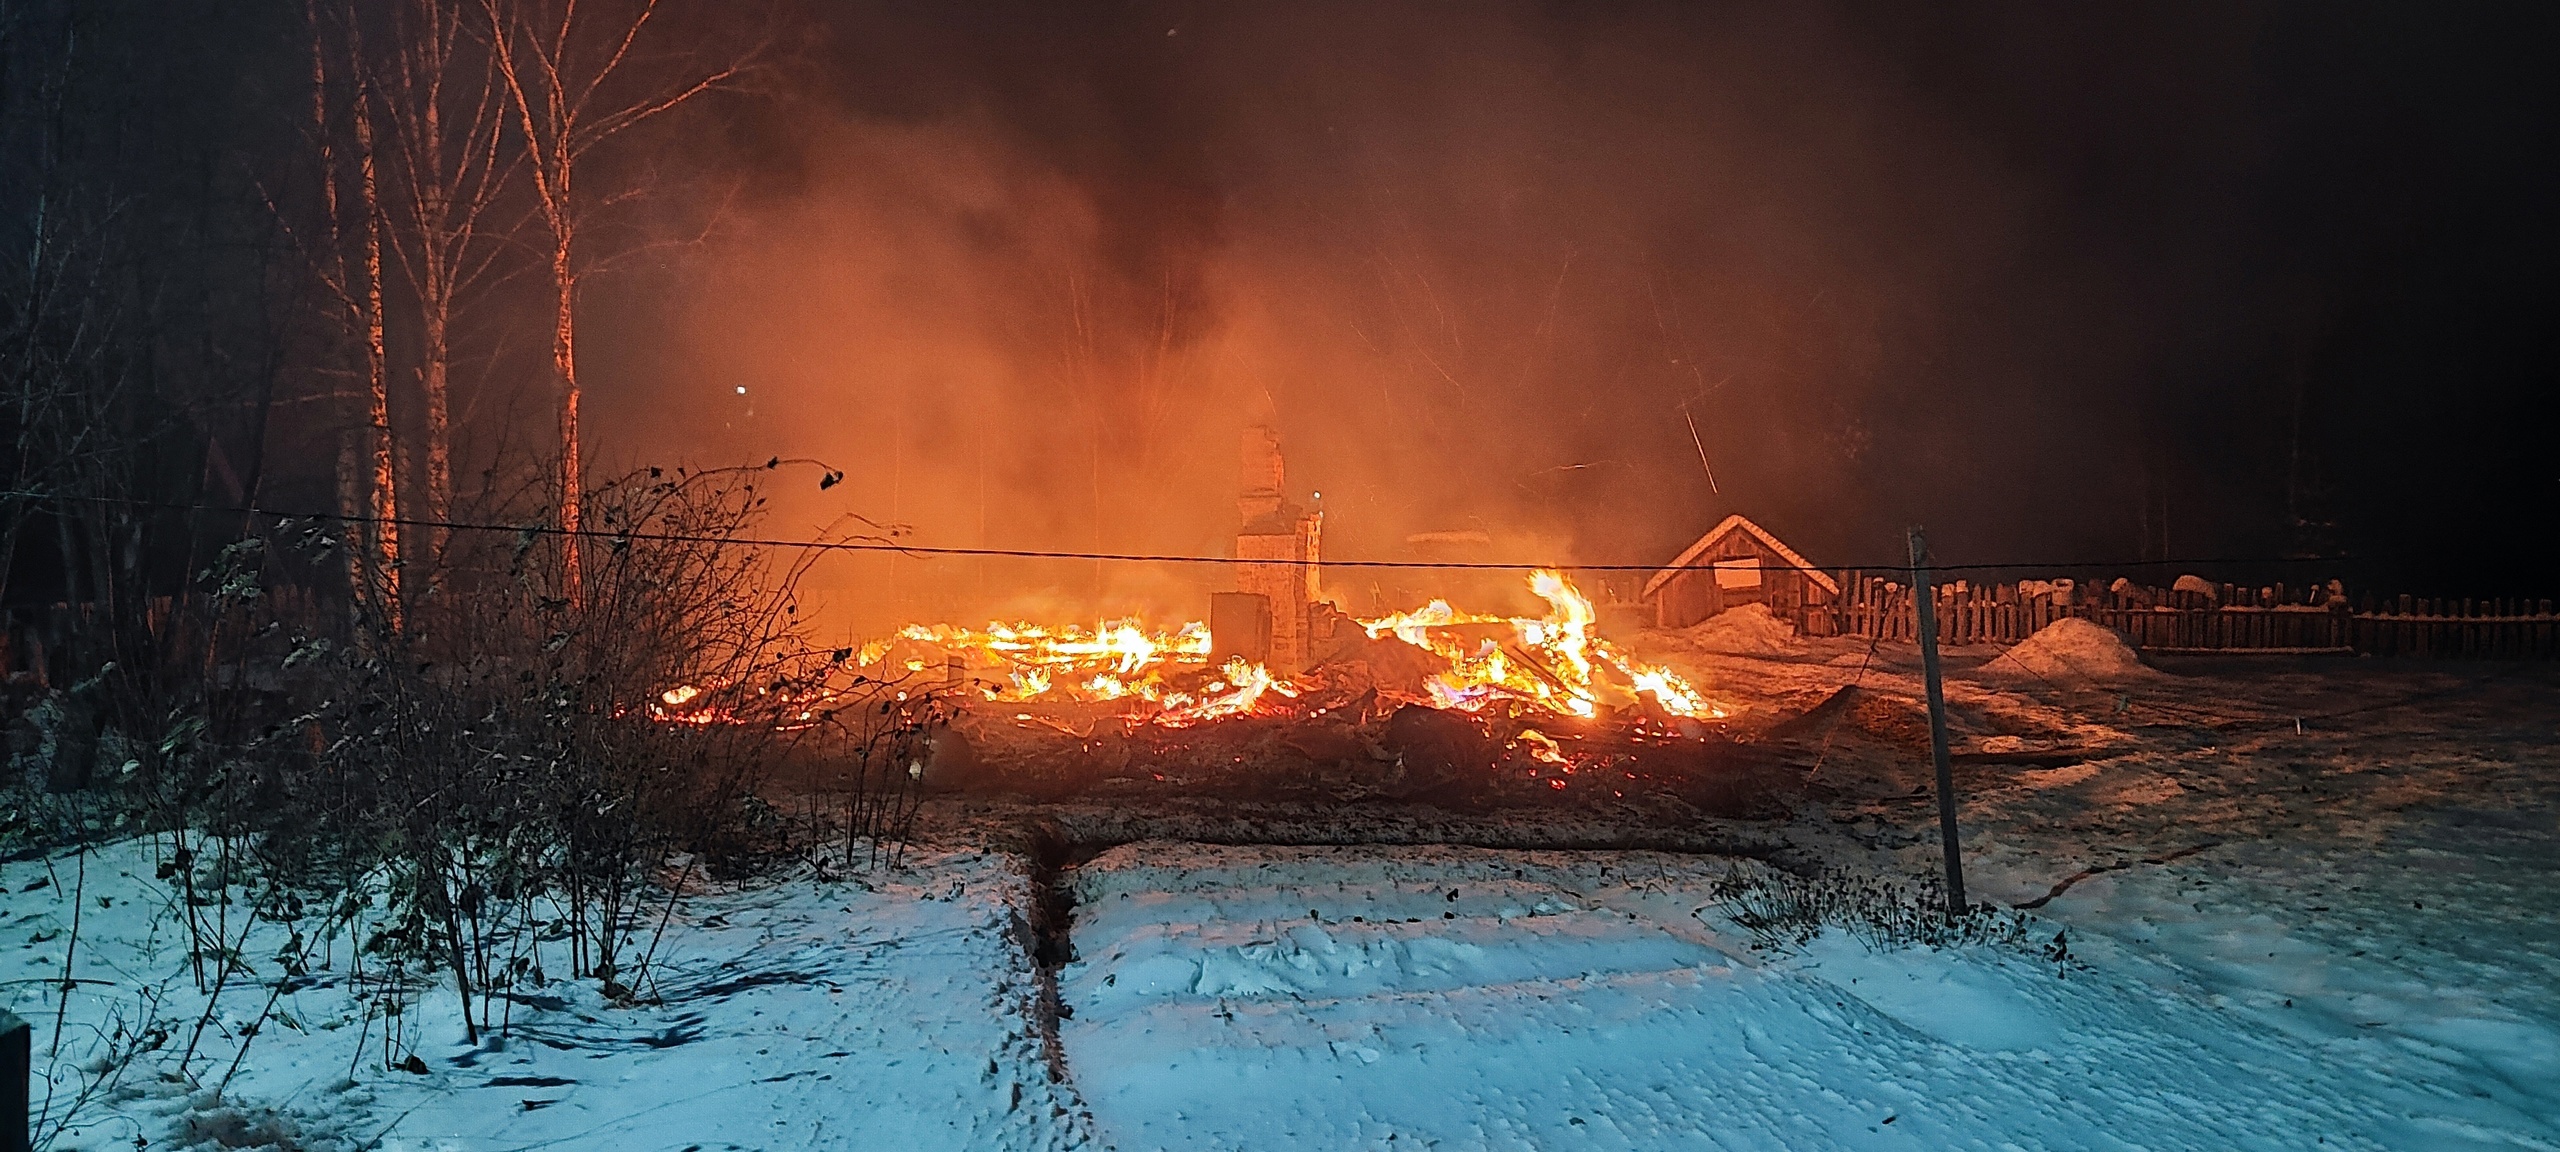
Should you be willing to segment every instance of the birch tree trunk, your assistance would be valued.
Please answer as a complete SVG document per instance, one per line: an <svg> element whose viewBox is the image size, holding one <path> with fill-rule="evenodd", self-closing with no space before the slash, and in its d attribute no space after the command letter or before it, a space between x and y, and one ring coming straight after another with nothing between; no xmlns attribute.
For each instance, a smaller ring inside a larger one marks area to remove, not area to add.
<svg viewBox="0 0 2560 1152"><path fill-rule="evenodd" d="M425 445L423 489L426 529L424 552L404 557L415 572L423 560L429 589L446 547L452 510L452 366L454 329L472 294L504 247L505 237L483 228L483 221L518 165L501 153L501 132L509 109L485 38L472 30L482 11L474 0L405 0L391 10L391 42L383 49L376 98L391 156L389 221L392 251L404 270L418 335L417 370Z"/></svg>
<svg viewBox="0 0 2560 1152"><path fill-rule="evenodd" d="M539 215L549 234L554 311L553 368L560 392L559 526L562 531L564 592L573 604L581 602L582 456L580 409L583 395L576 362L576 293L585 270L577 237L587 205L579 173L588 152L624 131L733 81L745 68L745 56L716 67L685 65L673 75L644 75L634 70L635 50L649 34L660 0L641 0L619 8L570 0L481 0L496 67L516 116Z"/></svg>
<svg viewBox="0 0 2560 1152"><path fill-rule="evenodd" d="M305 0L305 13L311 36L311 134L318 166L325 247L313 255L319 278L336 302L336 312L360 345L367 410L355 423L362 431L341 441L338 481L351 595L359 605L371 607L391 629L400 627L397 453L392 437L382 284L382 213L366 63L353 11L345 11L343 35L332 45L327 21L316 0ZM338 117L332 113L331 60L341 59L354 86L347 113L355 154L357 254L351 259L347 245L348 219L339 184L342 177L337 148Z"/></svg>
<svg viewBox="0 0 2560 1152"><path fill-rule="evenodd" d="M572 258L573 228L556 228L552 267L555 290L554 367L561 385L560 525L564 543L564 580L573 603L582 597L581 550L582 460L579 422L581 393L576 371L574 303L578 272ZM564 165L557 188L566 197L568 170Z"/></svg>
<svg viewBox="0 0 2560 1152"><path fill-rule="evenodd" d="M402 628L400 535L397 455L390 415L382 278L382 212L370 101L371 83L359 80L350 115L357 147L363 232L362 254L364 350L369 406L370 497L372 561L375 567L375 599L385 627L397 634ZM351 26L349 35L350 55L362 76L362 43Z"/></svg>

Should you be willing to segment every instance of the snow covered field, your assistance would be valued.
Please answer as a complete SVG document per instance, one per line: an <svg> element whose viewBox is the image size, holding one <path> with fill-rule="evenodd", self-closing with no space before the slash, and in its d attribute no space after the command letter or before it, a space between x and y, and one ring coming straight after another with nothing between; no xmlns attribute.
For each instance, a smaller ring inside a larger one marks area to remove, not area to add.
<svg viewBox="0 0 2560 1152"><path fill-rule="evenodd" d="M57 1111L84 1080L109 1077L57 1148L208 1146L413 1149L1046 1148L2560 1148L2560 773L2552 750L2560 677L2539 666L2310 663L2176 669L2103 677L1986 671L1988 650L1953 660L1970 878L1975 898L2038 906L2038 942L2066 929L2073 966L2016 945L1879 949L1837 929L1798 949L1756 949L1710 891L1734 861L1663 853L1125 844L1071 870L1074 959L1055 975L1065 1016L1048 1039L1032 949L1033 865L954 825L905 869L844 882L799 872L691 893L675 907L651 1004L612 1007L587 986L558 982L515 1005L512 1042L465 1047L451 991L428 992L396 1021L427 1071L385 1070L381 1018L347 993L343 941L329 966L286 984L267 1026L246 1036L273 991L282 930L254 932L245 948L258 978L226 989L183 1079L171 1079L204 1006L148 841L67 854L0 864L0 1003L36 1022L38 1066L59 1075ZM1909 877L1935 865L1931 809L1894 725L1918 687L1907 651L1761 636L1748 653L1679 653L1745 705L1744 724L1773 725L1853 682L1881 704L1820 738L1824 763L1799 815L1768 833L1849 868ZM118 1072L93 1060L119 1026L169 1036ZM58 999L76 889L81 920L68 1004ZM60 1003L63 1063L46 1060Z"/></svg>
<svg viewBox="0 0 2560 1152"><path fill-rule="evenodd" d="M265 983L224 995L185 1081L174 1074L205 1002L187 971L187 937L158 881L149 842L126 842L89 853L82 887L73 856L0 865L10 944L0 955L0 1002L35 1022L38 1071L45 1071L74 887L85 902L63 1037L54 1109L66 1109L82 1081L107 1072L112 1086L78 1111L56 1148L227 1147L430 1149L1050 1149L1082 1143L1032 1023L1037 976L1024 944L1025 877L1017 860L972 852L919 854L914 870L857 884L798 877L688 899L669 932L656 980L664 1005L608 1007L588 982L557 982L515 1007L512 1042L469 1047L448 985L393 1020L421 1058L424 1072L384 1070L383 1020L347 995L343 941L332 964L283 994L219 1100L212 1095L269 995ZM167 1040L116 1074L97 1060L119 1023L131 1033L167 1030ZM243 952L267 979L285 933L255 931Z"/></svg>
<svg viewBox="0 0 2560 1152"><path fill-rule="evenodd" d="M1075 1080L1104 1138L1122 1148L1265 1148L2435 1148L2549 1146L2549 1097L2469 1091L2467 1070L2310 1024L2291 1026L2180 968L2110 942L2090 965L2066 970L2031 951L1999 946L1879 951L1836 929L1805 948L1763 955L1708 903L1707 889L1727 865L1684 857L1437 850L1215 848L1141 843L1098 858L1079 878L1078 954L1060 987L1075 1016L1062 1029Z"/></svg>

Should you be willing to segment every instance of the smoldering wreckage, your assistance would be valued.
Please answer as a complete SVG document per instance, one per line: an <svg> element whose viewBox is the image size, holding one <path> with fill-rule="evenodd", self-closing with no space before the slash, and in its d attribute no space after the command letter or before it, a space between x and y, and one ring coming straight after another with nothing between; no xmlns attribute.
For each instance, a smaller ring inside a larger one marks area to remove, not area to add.
<svg viewBox="0 0 2560 1152"><path fill-rule="evenodd" d="M1610 636L1639 621L1673 632L1741 604L1791 611L1837 597L1838 584L1764 529L1737 515L1718 525L1646 584L1644 604L1595 603L1565 570L1521 569L1522 584L1546 610L1534 615L1483 614L1439 598L1407 611L1355 618L1326 597L1322 563L1323 514L1291 498L1278 435L1257 425L1243 433L1231 590L1210 594L1204 619L1164 625L1134 618L1078 623L912 624L848 651L856 686L889 684L940 704L943 722L904 774L925 792L949 797L1192 806L1361 803L1408 819L1433 810L1574 813L1576 822L1631 843L1685 842L1696 817L1772 819L1834 737L1771 723L1769 700L1740 705L1677 658L1643 659ZM128 759L119 734L75 713L77 693L38 691L12 709L11 772L38 792L78 792ZM646 707L663 724L790 724L791 708L738 706L746 681L673 684ZM12 688L40 687L36 673L18 673ZM821 740L807 760L831 754Z"/></svg>
<svg viewBox="0 0 2560 1152"><path fill-rule="evenodd" d="M1839 741L1835 721L1856 710L1854 688L1794 725L1772 723L1769 699L1755 699L1749 726L1735 727L1737 709L1693 671L1637 655L1602 633L1602 608L1560 569L1520 572L1545 612L1519 616L1474 612L1444 600L1373 618L1353 617L1325 597L1322 562L1323 514L1292 499L1278 436L1258 426L1244 433L1231 590L1210 595L1206 619L1164 626L1129 618L1090 623L913 624L861 646L853 659L874 676L952 704L911 773L926 791L957 800L1125 820L1182 811L1190 831L1246 820L1213 838L1419 842L1452 831L1468 841L1731 846L1715 824L1785 817L1807 774ZM1838 586L1761 527L1737 516L1718 526L1647 586L1648 605L1612 605L1616 619L1681 627L1735 605L1793 608ZM724 723L722 686L682 685L666 691L654 712L665 722ZM1879 717L1873 700L1860 713L1899 743L1911 736L1916 716ZM1322 831L1355 817L1363 832ZM1799 712L1821 701L1789 700Z"/></svg>

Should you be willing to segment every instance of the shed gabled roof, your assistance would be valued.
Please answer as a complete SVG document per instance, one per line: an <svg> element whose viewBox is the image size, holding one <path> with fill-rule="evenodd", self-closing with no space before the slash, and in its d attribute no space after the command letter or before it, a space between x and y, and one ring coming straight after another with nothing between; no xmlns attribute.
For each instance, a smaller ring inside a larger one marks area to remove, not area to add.
<svg viewBox="0 0 2560 1152"><path fill-rule="evenodd" d="M1768 548L1789 565L1835 596L1839 590L1837 582L1761 527L1738 513L1726 518L1648 580L1643 590L1646 597L1655 594L1662 585L1691 566L1696 559L1726 537L1737 531L1745 532Z"/></svg>

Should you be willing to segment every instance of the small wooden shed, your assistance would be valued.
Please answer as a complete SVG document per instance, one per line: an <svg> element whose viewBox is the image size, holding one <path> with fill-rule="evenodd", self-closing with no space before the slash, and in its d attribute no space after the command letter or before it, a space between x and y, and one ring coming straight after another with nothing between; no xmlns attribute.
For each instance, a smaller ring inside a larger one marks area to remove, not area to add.
<svg viewBox="0 0 2560 1152"><path fill-rule="evenodd" d="M1656 626L1666 628L1691 627L1729 608L1751 603L1765 603L1781 619L1801 621L1806 608L1827 606L1836 600L1840 590L1835 578L1814 568L1805 558L1746 517L1735 514L1718 524L1647 581L1643 597L1654 605Z"/></svg>

